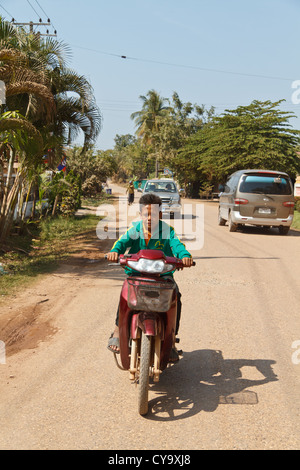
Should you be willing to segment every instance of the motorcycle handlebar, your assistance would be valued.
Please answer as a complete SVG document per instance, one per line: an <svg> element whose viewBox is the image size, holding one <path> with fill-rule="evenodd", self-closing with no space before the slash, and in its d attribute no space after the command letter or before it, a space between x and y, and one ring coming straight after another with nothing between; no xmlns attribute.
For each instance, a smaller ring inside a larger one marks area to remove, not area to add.
<svg viewBox="0 0 300 470"><path fill-rule="evenodd" d="M118 261L112 264L113 265L120 265L119 260L119 255L118 257ZM132 256L130 255L126 254L128 255L123 255L124 258L129 258ZM196 263L194 260L191 266L195 266L196 264ZM107 254L106 256L105 254L105 260L109 259L108 258ZM178 267L178 268L175 269L181 269L181 267ZM184 266L183 266L182 267L186 267Z"/></svg>

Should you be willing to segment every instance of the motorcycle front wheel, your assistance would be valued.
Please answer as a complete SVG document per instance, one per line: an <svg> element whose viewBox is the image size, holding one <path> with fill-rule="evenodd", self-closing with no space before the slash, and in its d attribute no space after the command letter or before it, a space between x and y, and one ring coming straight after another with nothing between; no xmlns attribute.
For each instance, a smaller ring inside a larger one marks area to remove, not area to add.
<svg viewBox="0 0 300 470"><path fill-rule="evenodd" d="M141 341L140 361L139 380L139 391L138 404L139 414L143 415L147 414L148 410L148 402L149 380L149 373L150 367L151 353L152 337L144 334L143 331Z"/></svg>

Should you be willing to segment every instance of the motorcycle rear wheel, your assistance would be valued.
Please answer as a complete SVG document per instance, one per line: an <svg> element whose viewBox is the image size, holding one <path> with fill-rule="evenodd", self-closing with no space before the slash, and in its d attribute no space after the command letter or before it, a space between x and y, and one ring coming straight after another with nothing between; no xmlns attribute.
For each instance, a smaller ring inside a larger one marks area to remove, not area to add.
<svg viewBox="0 0 300 470"><path fill-rule="evenodd" d="M140 360L139 381L139 388L138 405L139 415L146 415L148 412L148 403L149 381L149 375L151 355L152 336L146 336L144 332L142 333L141 344Z"/></svg>

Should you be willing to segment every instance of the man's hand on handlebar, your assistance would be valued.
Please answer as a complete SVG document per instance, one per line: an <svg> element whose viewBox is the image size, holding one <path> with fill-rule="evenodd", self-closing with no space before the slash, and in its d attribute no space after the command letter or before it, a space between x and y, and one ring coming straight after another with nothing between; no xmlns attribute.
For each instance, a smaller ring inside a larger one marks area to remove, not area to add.
<svg viewBox="0 0 300 470"><path fill-rule="evenodd" d="M186 258L182 258L183 266L185 267L189 267L193 266L193 259L189 257L184 257Z"/></svg>
<svg viewBox="0 0 300 470"><path fill-rule="evenodd" d="M108 254L107 252L106 258L108 261L117 263L118 261L119 254L116 252L109 252Z"/></svg>

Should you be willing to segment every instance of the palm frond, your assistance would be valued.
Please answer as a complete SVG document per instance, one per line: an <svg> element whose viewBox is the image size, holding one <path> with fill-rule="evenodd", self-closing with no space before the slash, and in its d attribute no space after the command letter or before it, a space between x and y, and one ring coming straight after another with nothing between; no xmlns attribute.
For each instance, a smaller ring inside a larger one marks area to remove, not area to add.
<svg viewBox="0 0 300 470"><path fill-rule="evenodd" d="M55 108L55 103L53 95L47 87L41 84L27 81L24 82L7 84L6 89L6 96L8 97L13 95L28 94L32 94L38 96L46 105L47 115L47 119L50 120L54 116Z"/></svg>

